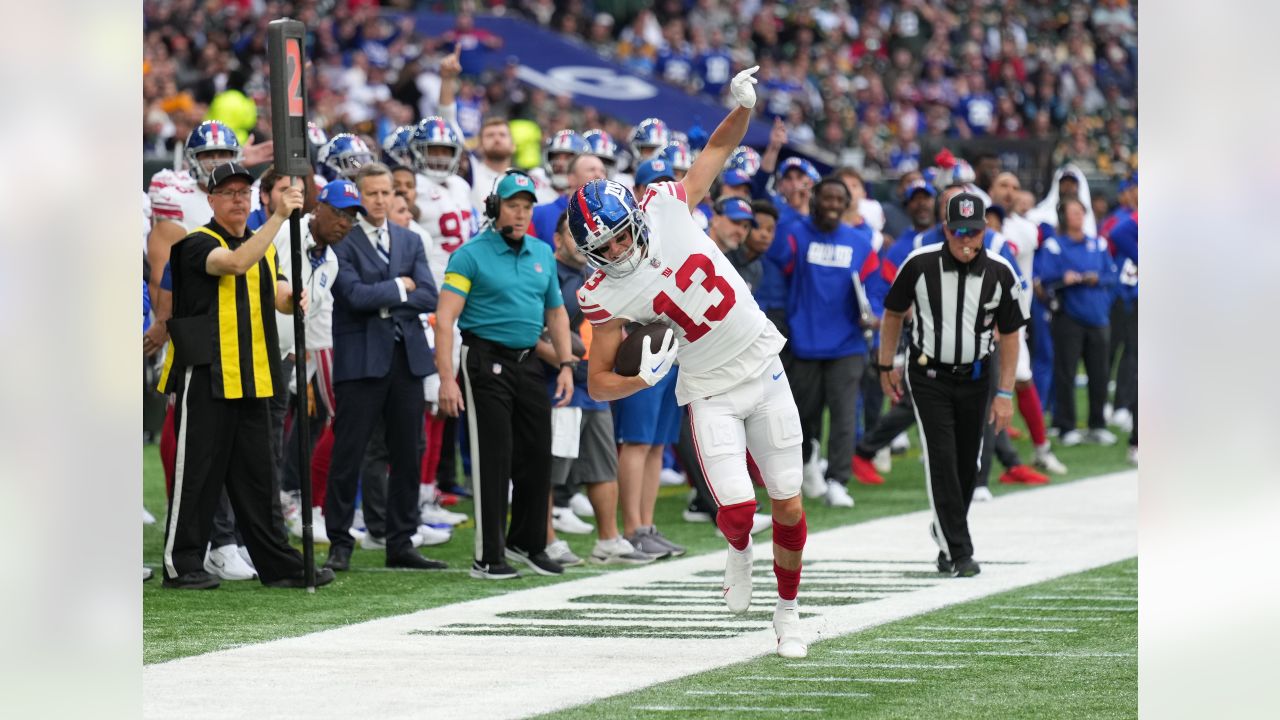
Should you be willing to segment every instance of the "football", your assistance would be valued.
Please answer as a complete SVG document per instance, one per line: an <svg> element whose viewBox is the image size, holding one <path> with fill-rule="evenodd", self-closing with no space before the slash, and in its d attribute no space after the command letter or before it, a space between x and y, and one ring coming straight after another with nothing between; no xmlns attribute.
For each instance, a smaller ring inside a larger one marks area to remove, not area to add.
<svg viewBox="0 0 1280 720"><path fill-rule="evenodd" d="M620 375L627 376L635 376L639 374L643 345L646 340L650 342L650 350L656 352L661 348L663 337L670 327L660 323L641 326L632 332L628 333L618 350L615 360L615 372Z"/></svg>

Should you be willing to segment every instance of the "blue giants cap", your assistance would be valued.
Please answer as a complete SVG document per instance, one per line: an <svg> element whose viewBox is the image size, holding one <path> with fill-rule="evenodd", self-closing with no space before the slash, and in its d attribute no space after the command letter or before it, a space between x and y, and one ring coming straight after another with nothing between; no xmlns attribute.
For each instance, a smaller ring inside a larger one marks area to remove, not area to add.
<svg viewBox="0 0 1280 720"><path fill-rule="evenodd" d="M330 182L323 187L318 196L318 201L325 203L337 209L357 208L361 214L368 214L363 206L360 194L355 184L349 180L342 179Z"/></svg>
<svg viewBox="0 0 1280 720"><path fill-rule="evenodd" d="M722 173L721 180L727 186L738 186L745 185L751 182L751 178L741 170L735 169L729 169Z"/></svg>
<svg viewBox="0 0 1280 720"><path fill-rule="evenodd" d="M637 186L645 186L661 180L675 180L673 168L670 162L660 156L642 162L638 167L635 174L635 182Z"/></svg>
<svg viewBox="0 0 1280 720"><path fill-rule="evenodd" d="M746 200L736 197L723 199L717 203L716 208L718 213L735 221L749 221L753 227L757 225L752 208Z"/></svg>

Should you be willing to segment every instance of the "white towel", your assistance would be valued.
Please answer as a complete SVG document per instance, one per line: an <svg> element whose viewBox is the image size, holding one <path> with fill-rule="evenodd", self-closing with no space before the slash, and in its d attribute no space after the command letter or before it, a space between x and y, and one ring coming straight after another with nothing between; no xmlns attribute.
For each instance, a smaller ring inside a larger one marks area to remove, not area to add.
<svg viewBox="0 0 1280 720"><path fill-rule="evenodd" d="M551 450L553 456L562 458L573 459L578 457L579 451L580 428L582 413L581 408L572 407L552 408L552 441Z"/></svg>

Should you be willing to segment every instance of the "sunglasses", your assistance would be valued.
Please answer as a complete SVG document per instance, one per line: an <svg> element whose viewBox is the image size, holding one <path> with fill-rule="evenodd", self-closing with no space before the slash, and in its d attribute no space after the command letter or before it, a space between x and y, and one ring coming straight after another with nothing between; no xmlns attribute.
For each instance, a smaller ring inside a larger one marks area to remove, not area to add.
<svg viewBox="0 0 1280 720"><path fill-rule="evenodd" d="M958 238L967 239L979 235L981 231L971 228L959 228L951 231L953 235Z"/></svg>

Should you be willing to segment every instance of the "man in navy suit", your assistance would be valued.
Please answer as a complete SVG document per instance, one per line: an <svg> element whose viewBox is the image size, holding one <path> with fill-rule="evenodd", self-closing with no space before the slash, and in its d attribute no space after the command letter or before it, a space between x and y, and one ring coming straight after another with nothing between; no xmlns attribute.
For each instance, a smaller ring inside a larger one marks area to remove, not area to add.
<svg viewBox="0 0 1280 720"><path fill-rule="evenodd" d="M414 548L412 538L418 527L418 492L424 412L423 378L436 370L419 315L436 309L437 293L419 236L387 221L394 189L391 172L384 164L374 162L362 167L356 179L366 212L343 241L334 247L340 268L333 289L333 375L338 411L335 418L333 457L324 513L331 546L325 567L347 571L355 539L348 533L352 524L357 481L368 442L379 419L383 421L390 465L386 502L386 566L416 569L444 569L447 564L422 557Z"/></svg>

